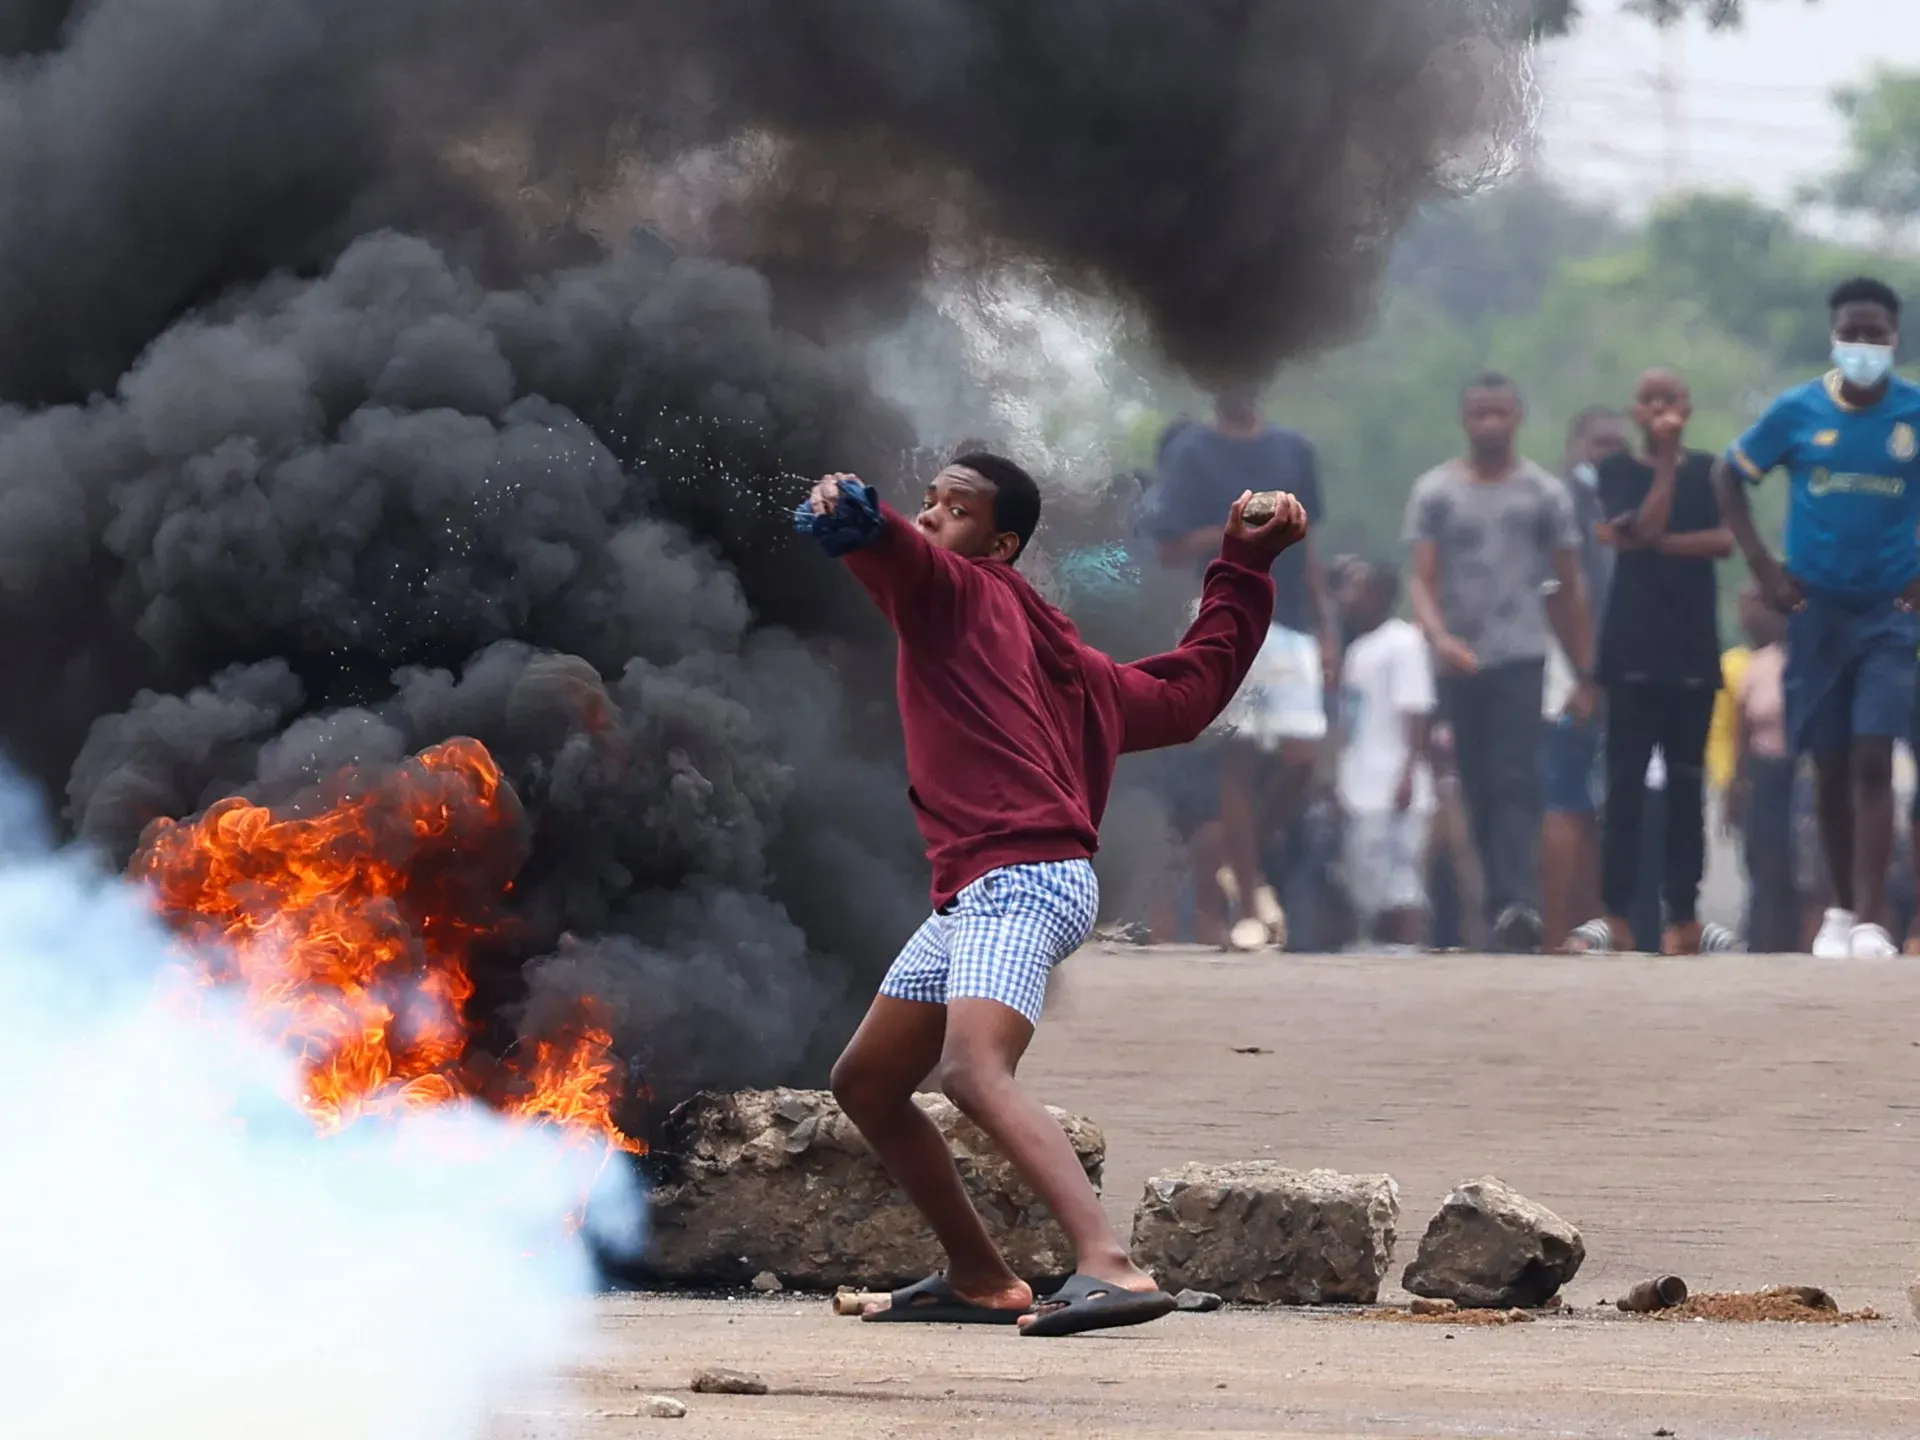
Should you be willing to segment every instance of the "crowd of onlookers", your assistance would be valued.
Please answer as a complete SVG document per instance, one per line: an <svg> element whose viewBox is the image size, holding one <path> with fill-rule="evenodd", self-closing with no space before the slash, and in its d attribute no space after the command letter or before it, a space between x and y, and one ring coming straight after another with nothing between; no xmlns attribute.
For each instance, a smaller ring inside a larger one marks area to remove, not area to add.
<svg viewBox="0 0 1920 1440"><path fill-rule="evenodd" d="M1851 281L1833 293L1834 370L1782 397L1723 455L1687 446L1692 401L1683 375L1650 368L1620 406L1597 405L1574 418L1552 469L1521 454L1522 388L1497 373L1471 379L1460 395L1463 448L1412 483L1401 555L1326 556L1315 538L1279 557L1272 631L1239 695L1202 743L1145 759L1133 778L1158 798L1185 857L1185 884L1158 890L1135 917L1152 937L1236 946L1652 950L1678 954L1733 948L1862 956L1897 953L1913 908L1911 865L1895 855L1894 750L1912 731L1920 631L1920 391L1893 373L1900 301L1878 281ZM1091 641L1116 650L1164 648L1219 544L1224 514L1243 491L1288 490L1318 525L1328 507L1311 442L1264 419L1255 389L1223 392L1210 419L1176 421L1161 438L1153 473L1120 483L1132 534L1058 552L1054 578ZM1735 926L1702 923L1699 901L1711 823L1737 836L1750 882ZM1745 492L1778 468L1790 476L1785 558L1776 561L1754 527ZM1739 550L1754 577L1738 597L1741 644L1722 645L1720 565ZM1118 633L1146 613L1167 622L1150 646Z"/></svg>

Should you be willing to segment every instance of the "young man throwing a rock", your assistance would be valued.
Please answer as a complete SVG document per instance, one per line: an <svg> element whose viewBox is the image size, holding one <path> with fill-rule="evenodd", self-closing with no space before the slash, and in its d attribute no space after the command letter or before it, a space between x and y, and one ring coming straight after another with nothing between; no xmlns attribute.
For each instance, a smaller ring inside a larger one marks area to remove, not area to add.
<svg viewBox="0 0 1920 1440"><path fill-rule="evenodd" d="M1193 741L1235 694L1267 634L1273 604L1272 559L1307 534L1305 511L1287 495L1263 524L1248 523L1246 494L1232 506L1196 619L1175 651L1124 666L1083 644L1069 621L1034 592L1014 566L1039 521L1040 491L1022 468L993 454L964 455L935 477L914 520L888 509L853 475L827 476L795 519L846 564L892 622L899 638L898 681L912 800L933 868L933 913L908 942L832 1074L833 1093L942 1241L949 1269L903 1290L865 1316L869 1321L1016 1324L1031 1336L1063 1335L1160 1318L1174 1301L1130 1261L1062 1129L1014 1077L1040 1016L1051 969L1088 938L1099 904L1091 858L1119 755ZM1042 1304L1011 1270L973 1207L940 1131L912 1099L929 1075L1006 1153L1065 1230L1077 1253L1077 1274Z"/></svg>

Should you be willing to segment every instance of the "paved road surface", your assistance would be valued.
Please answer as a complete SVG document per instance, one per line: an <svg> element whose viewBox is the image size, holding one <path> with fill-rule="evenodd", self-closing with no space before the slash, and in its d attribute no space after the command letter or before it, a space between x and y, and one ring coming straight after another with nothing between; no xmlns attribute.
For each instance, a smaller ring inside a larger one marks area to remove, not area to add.
<svg viewBox="0 0 1920 1440"><path fill-rule="evenodd" d="M1402 1264L1451 1182L1493 1172L1583 1227L1590 1261L1571 1289L1574 1317L1495 1331L1394 1327L1302 1313L1181 1316L1133 1332L1050 1344L993 1331L875 1329L829 1318L822 1303L785 1298L729 1304L627 1296L601 1303L607 1352L569 1386L519 1402L499 1420L500 1440L664 1432L677 1437L1187 1436L1602 1437L1904 1437L1920 1433L1920 1332L1903 1296L1920 1258L1920 963L1822 967L1806 959L1627 960L1234 958L1162 950L1085 952L1069 963L1026 1073L1045 1098L1098 1119L1108 1133L1108 1209L1124 1226L1148 1173L1181 1162L1271 1156L1293 1166L1391 1172L1403 1187ZM1683 1273L1698 1291L1810 1282L1893 1317L1884 1325L1850 1328L1677 1326L1602 1315L1593 1304L1662 1269ZM685 1395L692 1370L711 1363L763 1371L777 1394L736 1400ZM640 1394L679 1391L693 1413L678 1423L630 1418Z"/></svg>

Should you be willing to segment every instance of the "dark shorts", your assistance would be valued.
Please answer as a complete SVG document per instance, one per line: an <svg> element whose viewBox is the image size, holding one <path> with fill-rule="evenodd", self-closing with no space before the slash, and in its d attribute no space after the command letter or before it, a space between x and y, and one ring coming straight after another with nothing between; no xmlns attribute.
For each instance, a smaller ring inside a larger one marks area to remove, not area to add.
<svg viewBox="0 0 1920 1440"><path fill-rule="evenodd" d="M1154 790L1166 807L1170 822L1181 840L1190 840L1198 829L1219 817L1222 776L1220 743L1216 737L1208 736L1187 745L1169 748L1154 755Z"/></svg>
<svg viewBox="0 0 1920 1440"><path fill-rule="evenodd" d="M1803 609L1789 616L1785 692L1787 725L1795 753L1830 755L1845 752L1856 738L1898 738L1908 734L1915 705L1916 651L1920 649L1920 618L1889 601L1858 604L1811 592Z"/></svg>
<svg viewBox="0 0 1920 1440"><path fill-rule="evenodd" d="M1542 754L1544 799L1546 813L1593 817L1597 812L1595 797L1595 777L1599 758L1600 736L1598 723L1577 724L1571 721L1549 721L1544 728Z"/></svg>

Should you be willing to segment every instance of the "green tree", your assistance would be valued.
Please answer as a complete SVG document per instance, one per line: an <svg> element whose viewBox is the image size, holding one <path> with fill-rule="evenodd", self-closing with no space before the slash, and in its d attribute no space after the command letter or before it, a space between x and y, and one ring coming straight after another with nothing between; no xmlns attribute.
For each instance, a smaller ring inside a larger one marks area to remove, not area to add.
<svg viewBox="0 0 1920 1440"><path fill-rule="evenodd" d="M1848 151L1844 166L1815 191L1815 195L1841 211L1868 216L1880 226L1883 239L1890 246L1900 244L1920 221L1920 73L1881 68L1863 85L1838 89L1833 101L1848 124Z"/></svg>
<svg viewBox="0 0 1920 1440"><path fill-rule="evenodd" d="M1740 24L1745 17L1750 0L1631 0L1627 8L1644 15L1657 25L1668 25L1688 14L1702 14L1713 28L1728 28ZM1576 28L1585 8L1581 0L1532 0L1533 27L1540 35L1564 35Z"/></svg>

